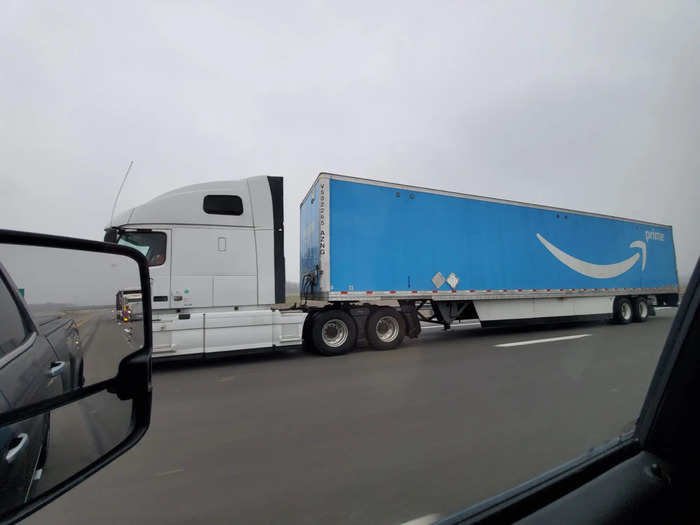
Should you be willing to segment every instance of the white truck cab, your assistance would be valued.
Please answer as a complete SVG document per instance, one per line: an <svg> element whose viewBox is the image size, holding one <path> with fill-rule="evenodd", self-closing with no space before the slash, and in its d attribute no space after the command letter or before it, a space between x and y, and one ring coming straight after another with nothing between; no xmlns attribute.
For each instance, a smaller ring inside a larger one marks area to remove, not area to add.
<svg viewBox="0 0 700 525"><path fill-rule="evenodd" d="M105 240L133 247L142 252L149 262L153 315L154 357L172 357L249 350L263 350L301 345L305 313L272 307L285 301L285 284L282 177L259 176L237 181L221 181L187 186L174 190L116 216L106 228Z"/></svg>

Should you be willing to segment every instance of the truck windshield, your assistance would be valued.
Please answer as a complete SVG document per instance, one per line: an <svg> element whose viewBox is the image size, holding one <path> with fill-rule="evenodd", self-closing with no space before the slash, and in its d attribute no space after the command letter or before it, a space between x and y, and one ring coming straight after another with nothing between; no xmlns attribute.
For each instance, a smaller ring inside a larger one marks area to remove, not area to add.
<svg viewBox="0 0 700 525"><path fill-rule="evenodd" d="M165 233L159 232L123 232L118 240L118 244L134 248L141 252L147 259L149 266L158 266L164 264L166 259L166 237Z"/></svg>

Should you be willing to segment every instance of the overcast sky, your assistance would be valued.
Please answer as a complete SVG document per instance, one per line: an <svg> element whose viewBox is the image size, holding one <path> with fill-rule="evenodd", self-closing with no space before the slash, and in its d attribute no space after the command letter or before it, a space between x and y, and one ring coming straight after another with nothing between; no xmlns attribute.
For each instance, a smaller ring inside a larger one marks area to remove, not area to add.
<svg viewBox="0 0 700 525"><path fill-rule="evenodd" d="M289 279L298 276L298 204L320 170L644 219L674 225L680 275L688 275L700 252L700 60L700 2L682 2L394 2L182 2L5 2L0 19L0 170L2 181L1 227L100 239L128 161L135 163L117 209L125 209L183 184L267 174L285 176L286 258Z"/></svg>
<svg viewBox="0 0 700 525"><path fill-rule="evenodd" d="M140 288L139 270L136 262L129 258L119 255L41 247L23 246L0 244L0 261L16 287L24 290L24 298L29 305L38 305L44 303L54 303L76 305L106 305L114 307L116 293L120 290Z"/></svg>

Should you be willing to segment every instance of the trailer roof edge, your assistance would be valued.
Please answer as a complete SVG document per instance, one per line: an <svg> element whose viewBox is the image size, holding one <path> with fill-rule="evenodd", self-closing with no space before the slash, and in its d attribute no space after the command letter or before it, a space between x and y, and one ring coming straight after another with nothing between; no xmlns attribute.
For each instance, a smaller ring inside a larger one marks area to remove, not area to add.
<svg viewBox="0 0 700 525"><path fill-rule="evenodd" d="M425 192L440 195L450 196L475 200L522 206L539 209L562 212L571 213L608 219L619 220L638 224L642 224L673 229L672 225L657 223L649 221L616 216L599 213L550 206L519 201L509 200L437 189L403 184L351 176L326 172L322 172L315 178L314 185L317 179L324 175L337 180L344 180L352 182L359 182L372 185Z"/></svg>

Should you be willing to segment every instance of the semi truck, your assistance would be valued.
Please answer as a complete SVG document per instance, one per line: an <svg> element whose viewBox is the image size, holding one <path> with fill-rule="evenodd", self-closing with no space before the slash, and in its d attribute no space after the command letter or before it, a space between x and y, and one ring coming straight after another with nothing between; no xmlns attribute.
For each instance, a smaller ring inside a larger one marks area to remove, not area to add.
<svg viewBox="0 0 700 525"><path fill-rule="evenodd" d="M323 355L343 355L364 342L377 349L396 349L406 337L419 337L422 323L438 323L446 328L462 320L477 320L484 326L598 318L609 318L620 324L645 321L656 305L677 305L679 294L672 226L593 213L331 174L321 172L300 204L300 294L304 304L285 307L283 178L263 176L198 184L176 189L114 217L105 230L105 240L136 247L147 257L150 267L153 312L154 358L207 357L233 352L283 350L304 345Z"/></svg>
<svg viewBox="0 0 700 525"><path fill-rule="evenodd" d="M143 315L141 291L137 289L126 289L124 290L119 290L116 294L116 308L115 306L116 318L119 321L127 322L141 320Z"/></svg>

